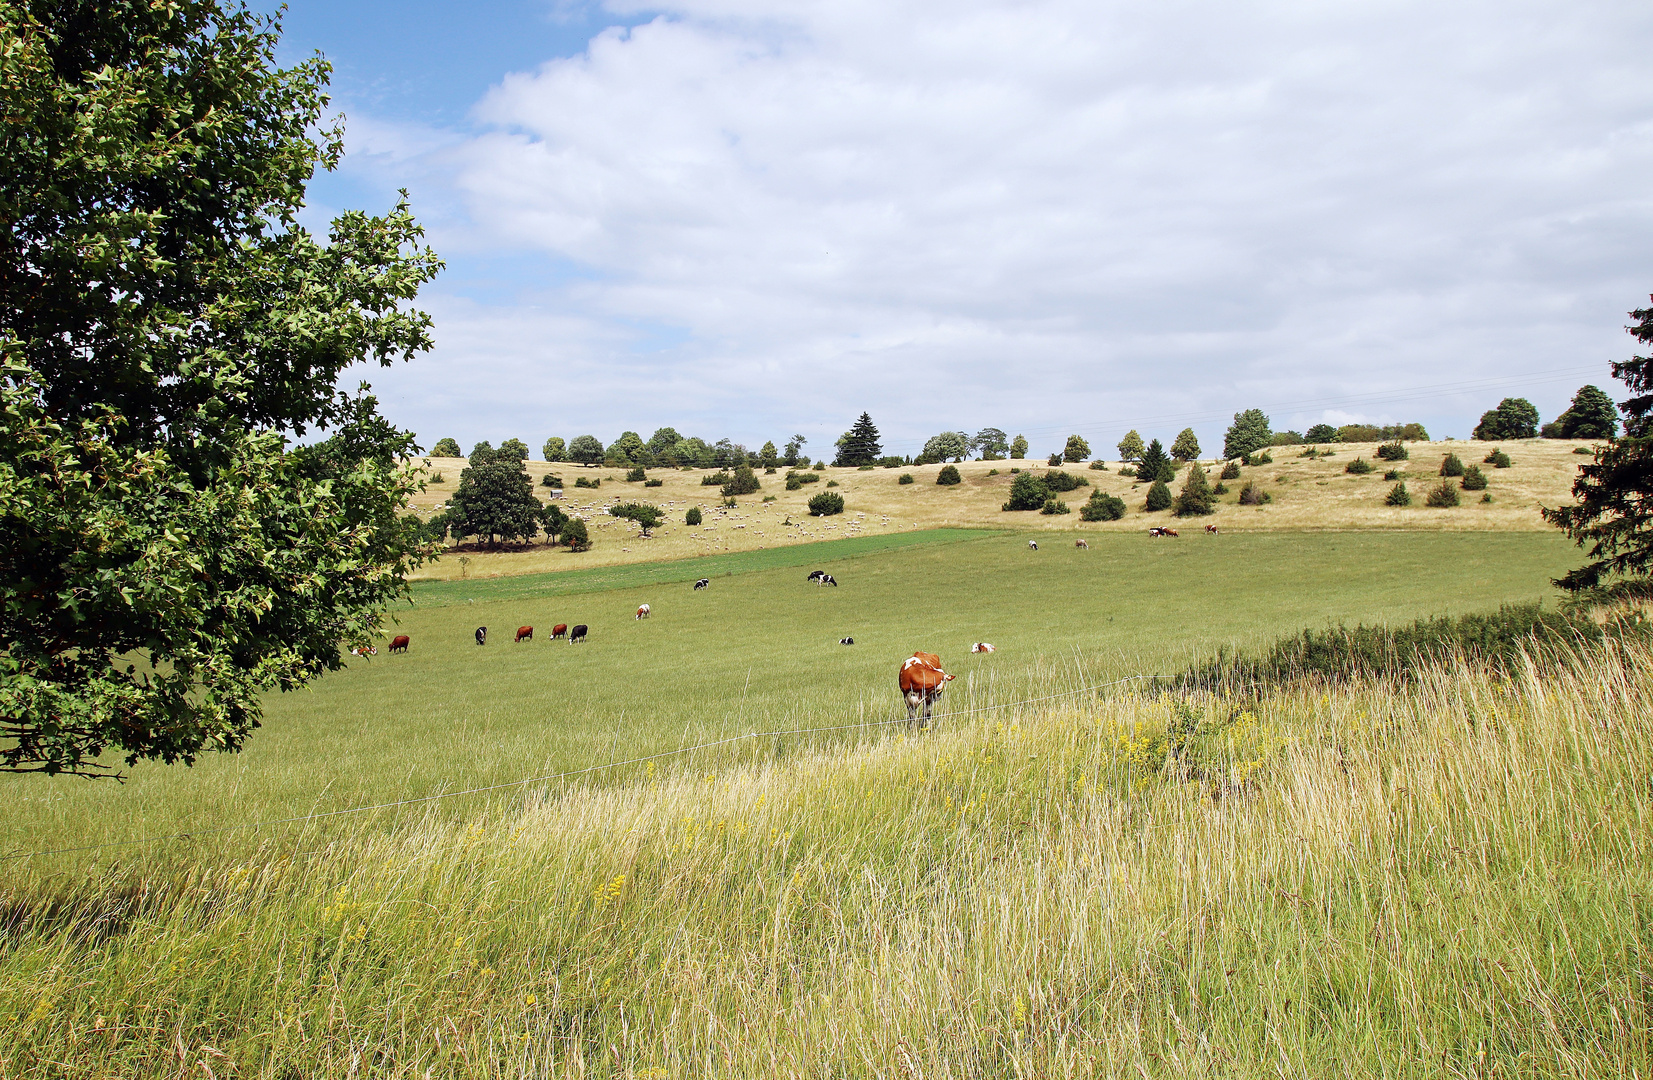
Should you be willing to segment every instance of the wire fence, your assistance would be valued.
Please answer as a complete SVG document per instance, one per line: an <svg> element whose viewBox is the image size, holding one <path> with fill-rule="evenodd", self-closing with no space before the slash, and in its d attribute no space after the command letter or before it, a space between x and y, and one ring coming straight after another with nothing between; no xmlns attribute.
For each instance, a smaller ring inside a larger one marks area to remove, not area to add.
<svg viewBox="0 0 1653 1080"><path fill-rule="evenodd" d="M750 740L831 733L913 723L904 717L849 724L753 732L590 766L474 788L294 816L166 834L131 840L0 855L0 863L58 855L137 847L241 831L307 823L358 814L403 807L569 779L688 754ZM979 705L931 715L930 722L1037 704L1086 694L1135 681L1168 677L1155 674L1138 674L1063 692L993 704Z"/></svg>

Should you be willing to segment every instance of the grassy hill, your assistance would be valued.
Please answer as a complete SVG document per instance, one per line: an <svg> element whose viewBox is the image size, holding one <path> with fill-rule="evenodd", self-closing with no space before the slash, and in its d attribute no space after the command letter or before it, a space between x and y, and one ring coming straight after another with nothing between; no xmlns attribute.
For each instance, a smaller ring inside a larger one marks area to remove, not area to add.
<svg viewBox="0 0 1653 1080"><path fill-rule="evenodd" d="M535 480L550 470L565 480L565 504L589 520L595 547L582 555L539 545L513 552L455 552L420 572L424 579L480 578L762 550L835 538L888 535L942 528L973 528L1136 533L1171 520L1168 512L1144 513L1146 487L1119 475L1117 461L1103 471L1064 466L1103 490L1124 498L1130 510L1119 523L1079 523L1077 511L1092 489L1083 487L1063 497L1074 513L1061 516L1002 511L1015 470L1048 471L1042 463L1011 461L961 463L962 484L948 488L935 484L940 465L866 471L829 468L817 471L821 479L791 493L784 489L784 470L761 478L763 491L740 499L738 509L723 511L718 488L701 485L705 471L650 470L649 477L664 481L658 489L624 481L625 470L529 462ZM1423 496L1447 452L1473 465L1494 449L1491 444L1467 442L1410 443L1408 461L1390 464L1375 460L1376 444L1335 446L1333 457L1301 458L1302 447L1275 448L1273 464L1244 469L1209 521L1226 531L1393 529L1444 531L1545 531L1538 507L1566 504L1580 458L1572 441L1532 440L1500 444L1515 463L1506 470L1486 466L1492 503L1479 503L1479 493L1465 493L1464 505L1447 511L1424 508ZM643 539L634 523L609 517L604 509L616 501L651 501L669 511L670 522L651 538ZM416 501L427 513L446 501L456 489L464 459L432 459L431 472L443 478ZM846 499L845 514L811 519L806 502L831 482ZM1394 482L1382 479L1390 466L1403 471L1416 503L1407 509L1388 508L1383 501ZM1241 486L1252 479L1272 495L1270 504L1254 507L1236 505ZM683 512L694 504L706 509L705 523L696 529L683 525ZM1379 467L1371 474L1351 475L1344 468L1358 456ZM603 481L596 491L571 486L580 475ZM899 484L903 472L914 476L913 484Z"/></svg>

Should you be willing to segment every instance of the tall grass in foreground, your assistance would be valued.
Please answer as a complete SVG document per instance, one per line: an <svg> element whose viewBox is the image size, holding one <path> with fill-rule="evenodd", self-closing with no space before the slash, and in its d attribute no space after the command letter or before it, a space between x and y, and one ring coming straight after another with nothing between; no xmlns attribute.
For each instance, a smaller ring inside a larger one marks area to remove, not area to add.
<svg viewBox="0 0 1653 1080"><path fill-rule="evenodd" d="M1653 839L1653 652L1632 641L1504 674L1448 662L1396 685L1289 685L1242 703L1214 696L1117 697L946 722L936 730L705 770L663 770L629 785L569 790L457 824L432 817L396 831L338 835L302 851L286 840L202 858L194 867L142 862L48 883L8 885L0 973L0 1075L477 1076L1648 1076L1653 1070Z"/></svg>

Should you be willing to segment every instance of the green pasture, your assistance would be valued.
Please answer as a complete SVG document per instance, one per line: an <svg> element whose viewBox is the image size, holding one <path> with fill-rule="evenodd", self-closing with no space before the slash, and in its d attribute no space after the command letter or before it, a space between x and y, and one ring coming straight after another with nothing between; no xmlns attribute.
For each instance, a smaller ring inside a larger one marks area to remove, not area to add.
<svg viewBox="0 0 1653 1080"><path fill-rule="evenodd" d="M392 631L411 635L411 651L357 661L305 691L269 698L263 727L241 754L208 756L191 769L140 764L123 784L31 776L3 778L5 854L100 844L472 788L598 764L746 733L864 723L899 716L895 669L915 648L936 652L958 677L944 702L949 709L1019 700L1142 673L1175 671L1225 645L1245 647L1327 622L1377 622L1477 610L1554 595L1548 582L1578 558L1561 537L1540 533L1263 533L1152 540L1142 535L1090 534L1088 552L1059 534L1039 534L1040 551L1028 551L1025 535L960 531L884 537L592 572L421 586ZM1 864L9 874L153 860L188 862L193 845L234 846L252 834L205 834L192 841ZM813 740L766 737L663 763L663 767L707 768L743 756L785 754ZM558 622L591 626L587 644L546 640ZM838 577L839 588L816 588L804 576L817 567ZM446 814L472 813L478 796L439 803ZM591 785L640 774L635 767L580 779ZM327 827L310 825L297 842L321 843ZM512 644L513 630L535 625L535 641ZM489 645L478 648L471 638L476 625L490 627ZM994 642L996 654L971 655L972 641ZM649 621L632 617L644 601L654 608ZM712 576L711 588L695 593L689 582Z"/></svg>

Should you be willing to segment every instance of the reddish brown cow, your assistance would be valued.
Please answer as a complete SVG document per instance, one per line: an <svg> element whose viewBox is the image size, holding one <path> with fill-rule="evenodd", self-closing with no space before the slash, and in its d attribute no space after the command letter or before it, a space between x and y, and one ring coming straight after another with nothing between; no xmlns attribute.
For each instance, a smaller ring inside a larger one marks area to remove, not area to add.
<svg viewBox="0 0 1653 1080"><path fill-rule="evenodd" d="M552 629L551 636L551 641L566 635L568 628L568 624L556 624Z"/></svg>
<svg viewBox="0 0 1653 1080"><path fill-rule="evenodd" d="M909 724L917 720L917 727L927 727L933 704L940 699L946 683L956 677L945 672L937 654L916 652L901 667L898 674L898 685L905 699Z"/></svg>
<svg viewBox="0 0 1653 1080"><path fill-rule="evenodd" d="M409 635L399 635L393 638L389 646L389 652L394 653L399 651L405 653L407 652L410 641Z"/></svg>
<svg viewBox="0 0 1653 1080"><path fill-rule="evenodd" d="M522 626L516 631L515 642L519 643L524 640L532 640L533 634L533 626Z"/></svg>

